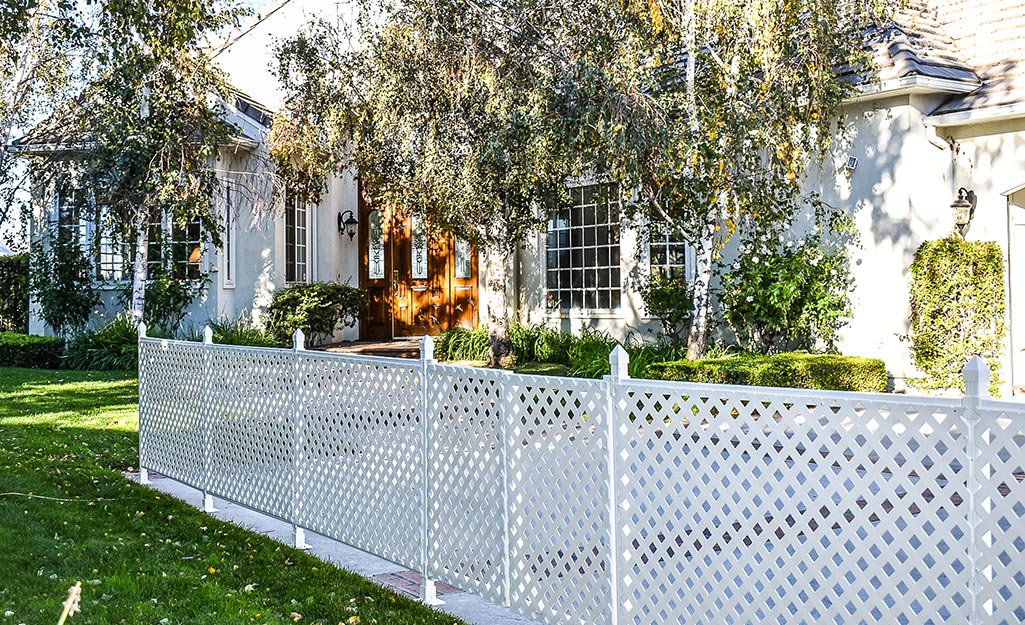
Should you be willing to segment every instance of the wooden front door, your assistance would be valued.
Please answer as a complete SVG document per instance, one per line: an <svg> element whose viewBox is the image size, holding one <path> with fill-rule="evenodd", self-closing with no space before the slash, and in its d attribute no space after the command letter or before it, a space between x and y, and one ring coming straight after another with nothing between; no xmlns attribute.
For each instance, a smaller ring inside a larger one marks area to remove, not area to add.
<svg viewBox="0 0 1025 625"><path fill-rule="evenodd" d="M456 326L474 327L478 321L478 289L476 252L466 241L444 234L430 232L425 221L417 216L393 214L389 211L361 205L360 228L361 269L359 285L369 293L369 307L361 321L361 338L367 340L386 340L396 337L434 335Z"/></svg>

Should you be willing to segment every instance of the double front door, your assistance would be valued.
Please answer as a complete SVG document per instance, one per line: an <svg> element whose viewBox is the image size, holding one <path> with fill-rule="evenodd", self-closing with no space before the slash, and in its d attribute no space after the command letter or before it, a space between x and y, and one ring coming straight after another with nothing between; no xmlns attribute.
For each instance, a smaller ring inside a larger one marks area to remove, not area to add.
<svg viewBox="0 0 1025 625"><path fill-rule="evenodd" d="M369 295L369 306L361 322L361 338L367 340L387 340L392 338L436 334L456 326L474 327L478 321L478 298L477 259L475 251L467 241L447 234L431 232L422 217L393 213L389 210L363 206L359 220L361 260L360 285Z"/></svg>

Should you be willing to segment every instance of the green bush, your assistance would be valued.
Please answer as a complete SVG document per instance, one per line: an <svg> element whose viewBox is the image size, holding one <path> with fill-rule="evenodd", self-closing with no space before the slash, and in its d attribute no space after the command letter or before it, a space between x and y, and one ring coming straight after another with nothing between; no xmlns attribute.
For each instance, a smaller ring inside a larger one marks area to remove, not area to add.
<svg viewBox="0 0 1025 625"><path fill-rule="evenodd" d="M490 335L486 326L478 326L473 329L453 328L440 334L435 340L435 346L434 357L439 360L446 361L488 361L490 357Z"/></svg>
<svg viewBox="0 0 1025 625"><path fill-rule="evenodd" d="M660 320L662 326L661 335L670 341L680 342L689 332L693 313L693 304L692 289L686 283L666 278L659 275L653 275L640 284L639 289L647 314Z"/></svg>
<svg viewBox="0 0 1025 625"><path fill-rule="evenodd" d="M922 243L911 266L911 350L916 366L929 377L915 381L915 385L927 388L963 388L962 369L972 355L984 357L992 372L990 392L997 393L999 386L999 363L1006 331L1003 255L999 246L991 242L967 242L955 234L944 239Z"/></svg>
<svg viewBox="0 0 1025 625"><path fill-rule="evenodd" d="M737 340L744 348L765 354L780 349L813 349L820 340L831 347L850 313L849 294L852 284L846 250L841 247L829 251L819 235L796 241L784 241L778 230L748 237L741 245L737 260L720 272L721 289L718 293L724 319L737 336Z"/></svg>
<svg viewBox="0 0 1025 625"><path fill-rule="evenodd" d="M536 362L569 365L569 348L578 340L572 334L564 333L540 324L529 326L514 324L510 329L509 334L515 356L518 363Z"/></svg>
<svg viewBox="0 0 1025 625"><path fill-rule="evenodd" d="M311 345L329 339L337 328L354 326L368 302L365 291L348 285L335 283L313 283L290 286L275 292L272 302L266 313L266 326L281 345L290 345L292 335L296 329L302 329Z"/></svg>
<svg viewBox="0 0 1025 625"><path fill-rule="evenodd" d="M32 243L32 260L29 273L29 288L39 306L39 315L55 333L65 336L85 328L94 309L100 302L100 294L96 282L92 258L79 241L78 230L61 227L54 225L47 237L41 237Z"/></svg>
<svg viewBox="0 0 1025 625"><path fill-rule="evenodd" d="M259 327L249 315L243 313L234 319L223 317L217 320L210 320L208 323L213 331L213 339L215 343L233 345L259 347L277 347L279 343L275 335L266 329Z"/></svg>
<svg viewBox="0 0 1025 625"><path fill-rule="evenodd" d="M28 331L29 310L28 306L29 298L28 286L29 282L29 255L26 253L12 256L0 256L0 332L12 332L19 333Z"/></svg>
<svg viewBox="0 0 1025 625"><path fill-rule="evenodd" d="M630 357L628 369L628 373L631 377L638 378L645 377L648 366L654 363L668 362L685 359L687 350L686 344L663 339L653 343L627 344L626 349Z"/></svg>
<svg viewBox="0 0 1025 625"><path fill-rule="evenodd" d="M197 299L203 296L210 283L209 276L204 274L197 278L184 278L166 274L164 268L151 275L147 282L145 291L143 319L151 336L163 335L172 336L178 333L190 305ZM133 285L130 280L125 282L119 293L119 305L124 310L131 310Z"/></svg>
<svg viewBox="0 0 1025 625"><path fill-rule="evenodd" d="M610 373L609 357L612 350L618 343L606 333L593 330L585 330L582 336L569 346L569 375L576 377L597 378Z"/></svg>
<svg viewBox="0 0 1025 625"><path fill-rule="evenodd" d="M0 367L15 367L49 369L56 369L61 367L62 363L61 357L64 351L64 340L57 337L36 336L17 333L0 332Z"/></svg>
<svg viewBox="0 0 1025 625"><path fill-rule="evenodd" d="M655 363L648 366L645 377L657 379L708 383L869 392L884 392L887 386L887 373L883 360L827 354L782 353L770 356L748 355L720 359L695 361L683 360L673 362Z"/></svg>
<svg viewBox="0 0 1025 625"><path fill-rule="evenodd" d="M64 357L64 363L68 368L82 370L136 370L138 366L138 338L137 327L128 314L120 314L107 324L101 327L87 330L75 336L68 342Z"/></svg>

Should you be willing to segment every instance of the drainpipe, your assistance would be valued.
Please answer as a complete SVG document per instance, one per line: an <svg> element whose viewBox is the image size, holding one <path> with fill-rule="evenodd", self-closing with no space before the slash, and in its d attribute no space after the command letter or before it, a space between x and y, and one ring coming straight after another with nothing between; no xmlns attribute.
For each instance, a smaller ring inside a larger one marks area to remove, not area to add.
<svg viewBox="0 0 1025 625"><path fill-rule="evenodd" d="M1008 346L1010 381L1010 396L1014 397L1015 382L1016 378L1015 371L1015 338L1013 310L1013 288L1014 281L1012 275L1013 260L1011 243L1012 239L1012 196L1008 195L1006 199L1006 211L1007 255L1006 276L1007 304L1006 308L1007 314Z"/></svg>

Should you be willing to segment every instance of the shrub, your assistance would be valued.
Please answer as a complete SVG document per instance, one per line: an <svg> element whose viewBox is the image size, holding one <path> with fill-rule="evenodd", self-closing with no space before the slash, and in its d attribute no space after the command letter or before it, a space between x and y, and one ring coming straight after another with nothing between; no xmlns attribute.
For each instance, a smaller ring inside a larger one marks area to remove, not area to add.
<svg viewBox="0 0 1025 625"><path fill-rule="evenodd" d="M62 338L29 335L17 333L0 332L0 367L15 367L49 369L56 369L61 367L65 342Z"/></svg>
<svg viewBox="0 0 1025 625"><path fill-rule="evenodd" d="M653 343L644 343L633 345L628 342L626 349L630 357L628 369L628 373L631 377L640 378L645 377L648 366L652 364L679 360L685 358L687 350L686 345L682 343L669 341L664 339Z"/></svg>
<svg viewBox="0 0 1025 625"><path fill-rule="evenodd" d="M991 242L966 242L955 234L941 240L924 242L916 253L911 269L911 350L916 366L929 377L914 383L925 388L963 388L962 369L969 358L977 354L985 359L994 373L998 372L1000 356L1006 331L1003 258L1000 246ZM991 392L997 393L1000 378L995 373L991 379Z"/></svg>
<svg viewBox="0 0 1025 625"><path fill-rule="evenodd" d="M440 334L435 341L434 358L445 361L488 361L490 357L490 335L486 326L478 326L473 329L453 328Z"/></svg>
<svg viewBox="0 0 1025 625"><path fill-rule="evenodd" d="M882 360L827 354L782 353L770 356L748 355L720 359L695 361L685 360L652 364L648 366L645 377L657 379L709 383L870 392L884 392L887 386L887 374L885 365Z"/></svg>
<svg viewBox="0 0 1025 625"><path fill-rule="evenodd" d="M639 289L647 314L659 320L662 326L661 335L673 342L679 342L689 331L693 314L693 305L692 290L686 283L673 280L654 274L641 284Z"/></svg>
<svg viewBox="0 0 1025 625"><path fill-rule="evenodd" d="M515 324L510 328L509 335L517 363L537 362L569 365L569 349L577 339L572 334L564 333L543 325L524 326L519 324Z"/></svg>
<svg viewBox="0 0 1025 625"><path fill-rule="evenodd" d="M267 328L281 345L290 345L293 332L300 328L307 336L308 341L314 344L330 338L337 328L354 326L367 303L367 294L361 289L338 283L313 283L290 286L275 292L272 302L266 313Z"/></svg>
<svg viewBox="0 0 1025 625"><path fill-rule="evenodd" d="M606 333L592 330L585 330L582 336L569 346L569 375L576 377L597 378L610 373L609 356L612 350L618 343Z"/></svg>
<svg viewBox="0 0 1025 625"><path fill-rule="evenodd" d="M33 241L32 260L29 273L29 287L39 305L40 316L52 330L61 336L84 329L93 310L101 300L94 276L94 268L90 257L80 244L77 230L54 226L49 237Z"/></svg>
<svg viewBox="0 0 1025 625"><path fill-rule="evenodd" d="M28 331L29 310L28 306L29 298L28 288L29 280L29 255L26 253L12 256L0 256L0 332L12 332L19 333Z"/></svg>
<svg viewBox="0 0 1025 625"><path fill-rule="evenodd" d="M850 311L849 294L852 284L847 253L842 247L830 252L825 250L821 238L817 235L796 241L784 241L777 230L750 237L742 243L738 258L721 276L721 290L717 293L723 309L723 317L744 347L765 354L777 349L813 349L819 340L832 347L839 329L845 325Z"/></svg>
<svg viewBox="0 0 1025 625"><path fill-rule="evenodd" d="M184 278L168 275L163 268L158 273L151 276L147 282L145 291L143 319L152 335L161 335L174 336L181 328L181 324L190 305L204 294L210 282L208 275L202 275L198 278ZM133 286L131 281L127 281L119 294L119 303L122 309L127 310L131 308Z"/></svg>
<svg viewBox="0 0 1025 625"><path fill-rule="evenodd" d="M128 314L120 314L106 325L85 331L72 338L68 343L64 356L65 365L69 368L83 370L136 370L138 366L138 334L137 327Z"/></svg>
<svg viewBox="0 0 1025 625"><path fill-rule="evenodd" d="M215 343L233 345L259 347L278 347L278 342L273 333L257 325L250 315L242 312L235 320L224 316L217 320L210 320L208 323L213 331L213 339Z"/></svg>

